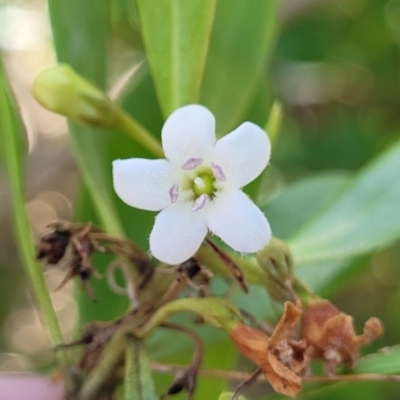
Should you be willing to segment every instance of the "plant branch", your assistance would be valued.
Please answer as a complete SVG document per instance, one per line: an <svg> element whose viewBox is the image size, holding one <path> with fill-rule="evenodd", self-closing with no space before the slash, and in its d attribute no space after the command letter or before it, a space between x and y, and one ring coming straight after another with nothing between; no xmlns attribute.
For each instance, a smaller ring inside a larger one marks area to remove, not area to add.
<svg viewBox="0 0 400 400"><path fill-rule="evenodd" d="M357 374L339 375L330 377L324 376L311 376L302 378L304 382L316 383L337 382L369 381L400 382L400 375L389 375L374 373L366 373L364 374ZM245 380L249 379L253 374L247 372L237 371L231 371L212 369L199 369L199 375L206 377L218 379ZM184 366L176 364L161 363L159 362L153 362L151 365L153 371L161 373L174 374L178 371L185 368ZM257 376L257 381L263 382L267 381L264 375Z"/></svg>

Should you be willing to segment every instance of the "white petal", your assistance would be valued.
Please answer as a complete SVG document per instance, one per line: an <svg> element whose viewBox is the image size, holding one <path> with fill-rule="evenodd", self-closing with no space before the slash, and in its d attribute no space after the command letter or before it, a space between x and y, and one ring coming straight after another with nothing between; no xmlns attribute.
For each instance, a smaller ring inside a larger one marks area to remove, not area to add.
<svg viewBox="0 0 400 400"><path fill-rule="evenodd" d="M169 190L173 184L170 163L166 159L153 160L137 158L113 161L113 180L114 188L117 194L124 202L133 207L146 210L155 211L161 210L170 204Z"/></svg>
<svg viewBox="0 0 400 400"><path fill-rule="evenodd" d="M224 193L218 198L214 199L214 202L208 206L207 221L209 229L231 247L236 251L252 253L262 249L269 241L271 237L271 230L268 222L266 218L259 208L240 190L229 191Z"/></svg>
<svg viewBox="0 0 400 400"><path fill-rule="evenodd" d="M154 257L168 264L179 264L185 261L195 254L205 237L207 232L206 219L205 212L201 210L194 212L190 210L190 205L177 202L163 210L157 215L153 229L150 236L150 250Z"/></svg>
<svg viewBox="0 0 400 400"><path fill-rule="evenodd" d="M192 157L199 158L209 158L216 141L215 132L215 119L211 112L203 106L199 105L187 105L176 110L169 116L164 125L162 131L162 139L163 147L166 158L180 165Z"/></svg>
<svg viewBox="0 0 400 400"><path fill-rule="evenodd" d="M222 138L216 143L215 150L212 160L215 164L220 166L226 178L227 185L231 188L241 188L256 178L264 169L267 165L270 157L270 143L267 134L258 126L250 122L245 122L232 132Z"/></svg>

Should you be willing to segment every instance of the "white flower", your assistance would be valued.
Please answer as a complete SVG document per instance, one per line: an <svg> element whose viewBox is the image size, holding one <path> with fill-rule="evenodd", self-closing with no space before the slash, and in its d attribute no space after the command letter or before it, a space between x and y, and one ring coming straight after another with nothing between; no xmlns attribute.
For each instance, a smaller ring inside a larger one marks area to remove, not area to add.
<svg viewBox="0 0 400 400"><path fill-rule="evenodd" d="M199 105L188 105L178 109L169 116L162 129L162 142L166 159L153 160L136 158L113 161L113 179L115 191L124 202L136 208L154 211L162 210L157 216L150 237L150 250L157 259L170 264L180 264L195 254L209 230L218 236L234 249L240 252L255 252L263 248L270 240L271 232L268 222L262 212L240 189L258 176L267 165L270 155L270 144L266 133L254 123L246 122L229 134L217 141L215 134L215 119L209 110Z"/></svg>

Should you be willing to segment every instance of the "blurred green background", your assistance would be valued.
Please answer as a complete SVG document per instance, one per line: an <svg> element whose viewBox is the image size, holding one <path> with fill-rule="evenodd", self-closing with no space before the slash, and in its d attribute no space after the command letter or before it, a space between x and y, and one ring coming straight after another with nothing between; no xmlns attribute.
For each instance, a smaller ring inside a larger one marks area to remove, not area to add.
<svg viewBox="0 0 400 400"><path fill-rule="evenodd" d="M277 99L282 104L283 118L280 132L273 144L271 163L262 180L259 199L276 236L288 240L297 251L300 275L320 293L329 297L345 312L354 316L359 332L368 316L381 318L386 328L384 336L365 350L369 352L398 343L400 324L399 314L400 204L397 192L391 196L392 186L400 188L399 150L395 151L379 176L369 181L377 194L381 184L383 196L368 203L366 220L372 222L359 227L369 235L371 246L333 259L323 259L317 269L306 255L305 244L312 246L312 230L308 221L326 220L335 223L335 203L341 210L340 200L362 176L358 174L377 157L393 148L400 137L400 1L366 0L291 0L275 2L264 0L218 0L199 100L216 114L218 135L225 134L246 119L265 127L273 101ZM71 64L92 82L104 87L140 122L157 136L170 106L157 100L160 83L150 75L145 57L141 26L135 2L127 0L102 1L33 1L3 0L0 4L0 51L27 128L29 147L27 162L27 207L33 233L37 238L46 223L58 218L104 223L90 193L82 188L81 177L73 157L65 120L38 107L30 92L33 78L39 70L55 62L55 52L48 17L50 9L58 58ZM0 325L0 371L21 371L45 368L52 364L52 355L21 269L12 232L10 216L11 205L5 173L0 171ZM133 210L119 201L111 190L110 161L116 158L150 155L128 137L104 130L87 132L85 128L73 126L73 145L78 161L86 154L98 169L98 195L117 212L126 234L146 248L154 214ZM77 333L78 299L81 323L94 319L108 319L120 314L127 305L122 298L110 295L104 281L94 282L99 304L89 304L86 294L71 286L52 295L66 337L70 339ZM393 383L361 383L309 386L298 397L308 399L399 398L400 385ZM219 335L208 346L205 367L236 369L238 364L230 344ZM236 300L259 316L277 317L279 310L256 288L250 298ZM229 382L201 379L196 399L216 397ZM388 234L373 217L380 218L382 210L394 211L391 230ZM251 389L248 399L277 398L265 385ZM59 270L50 270L45 273L50 288L57 287L64 273ZM163 349L168 336L153 339L155 356L167 356ZM168 361L188 360L191 354L175 353L172 345ZM357 242L357 231L348 230L344 240ZM157 380L161 393L171 378L163 376ZM154 27L148 22L149 36L169 27ZM99 270L103 270L108 260L98 259ZM358 197L362 208L364 199L360 190ZM343 206L350 216L354 208ZM379 213L373 206L379 203Z"/></svg>

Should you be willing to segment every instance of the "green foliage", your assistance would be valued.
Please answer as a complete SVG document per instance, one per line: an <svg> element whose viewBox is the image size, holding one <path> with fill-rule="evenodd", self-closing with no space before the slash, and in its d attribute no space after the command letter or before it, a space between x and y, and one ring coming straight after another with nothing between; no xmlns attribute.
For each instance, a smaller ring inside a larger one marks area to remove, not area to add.
<svg viewBox="0 0 400 400"><path fill-rule="evenodd" d="M142 125L158 140L164 119L180 105L199 102L209 107L216 117L218 135L224 135L247 118L265 124L274 99L278 97L285 115L280 134L274 134L271 181L282 188L273 193L273 184L266 186L262 208L269 219L275 236L287 241L294 256L296 274L309 286L320 294L335 296L370 266L369 262L376 252L398 245L400 237L400 154L398 105L400 101L398 57L398 35L395 16L389 19L385 1L339 2L341 6L325 5L311 12L278 19L278 0L121 0L112 4L105 0L47 0L58 61L69 64L80 74L102 91L108 89L110 77L108 66L120 61L110 59L109 49L115 39L122 41L126 49L138 56L144 50L147 60L139 67L139 71L124 89L120 102L123 109ZM155 213L132 209L115 197L111 179L111 161L118 158L153 157L144 147L118 129L86 127L70 122L69 127L72 146L83 184L76 218L81 221L93 221L117 236L130 238L146 250ZM1 66L0 73L0 132L2 161L6 169L15 206L16 235L36 293L45 293L39 303L47 318L55 342L62 340L37 266L31 263L34 257L24 207L24 179L23 168L26 152L22 125ZM99 304L91 304L85 293L79 296L80 324L95 320L108 320L120 316L127 308L127 299L111 294L104 280L93 284ZM301 397L316 399L364 397L368 400L387 392L383 386L359 383L353 387L342 385L307 386ZM210 368L236 368L229 342L223 334L200 328L209 350L205 364ZM361 359L355 371L359 373L400 373L399 348L393 348ZM277 314L263 287L251 285L249 294L236 293L232 302L260 318ZM152 357L168 356L171 363L179 359L188 347L188 343L175 340L174 334L160 330L150 340ZM324 77L315 87L306 80L307 93L324 93L323 99L297 102L296 94L305 75L295 75L318 66ZM224 390L225 380L212 381L201 378L194 399L215 398ZM130 349L126 399L141 398L141 393L134 393L135 358L139 355ZM295 86L289 87L290 97L281 87L288 83L281 76L287 65L301 67L293 70ZM150 391L146 398L154 397L151 380L145 368L142 382ZM259 179L246 191L254 197L264 179ZM102 274L109 260L103 258L95 261ZM225 293L224 282L217 282L215 289ZM218 354L225 349L229 365ZM392 261L390 268L398 267L398 261Z"/></svg>
<svg viewBox="0 0 400 400"><path fill-rule="evenodd" d="M27 148L24 134L25 134L22 122L16 108L10 86L9 86L3 65L0 61L0 147L2 154L2 162L7 172L13 206L13 222L16 239L19 247L20 255L26 274L30 281L35 293L37 302L43 313L50 332L51 338L54 345L62 343L63 339L55 312L42 273L41 267L35 259L35 250L32 241L28 219L25 207L24 167Z"/></svg>
<svg viewBox="0 0 400 400"><path fill-rule="evenodd" d="M138 0L137 4L146 53L155 83L161 107L164 112L164 116L168 116L175 109L183 105L198 102L199 94L214 14L216 0L194 0L189 2L185 0L174 0L166 2L161 0L150 1Z"/></svg>
<svg viewBox="0 0 400 400"><path fill-rule="evenodd" d="M263 66L272 52L277 34L278 22L276 15L278 1L274 0L267 1L259 0L248 2L241 0L218 0L217 8L206 67L200 102L208 107L216 117L218 134L224 135L242 121L254 100L258 84L263 81Z"/></svg>
<svg viewBox="0 0 400 400"><path fill-rule="evenodd" d="M360 359L355 369L359 373L370 373L393 374L398 374L400 370L400 350L399 346L394 346L392 347L387 347L376 353L364 357Z"/></svg>
<svg viewBox="0 0 400 400"><path fill-rule="evenodd" d="M310 220L304 228L288 242L298 264L314 263L347 259L373 251L396 240L400 235L400 215L397 208L400 203L400 177L398 173L400 166L400 143L397 143L375 161L361 171L346 187L343 193L325 210L321 214Z"/></svg>

